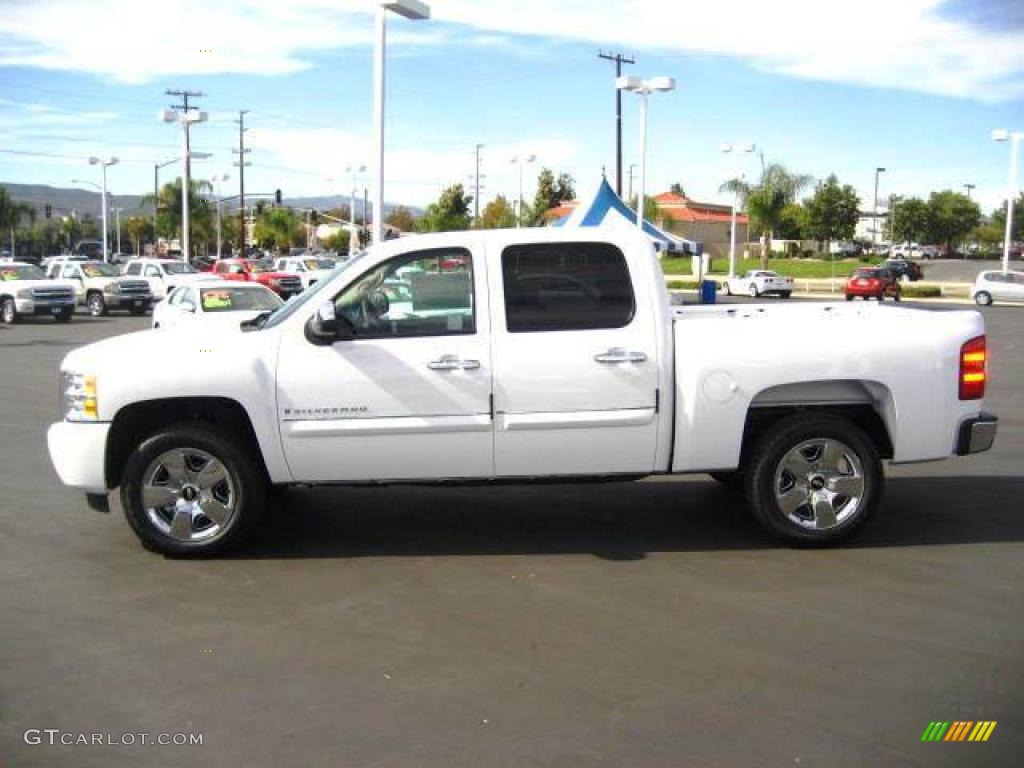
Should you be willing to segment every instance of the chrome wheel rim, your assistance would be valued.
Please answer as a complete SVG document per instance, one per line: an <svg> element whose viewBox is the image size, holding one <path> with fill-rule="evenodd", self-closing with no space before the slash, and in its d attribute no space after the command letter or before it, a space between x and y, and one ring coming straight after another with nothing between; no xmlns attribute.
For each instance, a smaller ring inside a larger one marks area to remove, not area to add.
<svg viewBox="0 0 1024 768"><path fill-rule="evenodd" d="M101 315L103 307L102 299L94 295L89 298L88 304L90 312L93 316Z"/></svg>
<svg viewBox="0 0 1024 768"><path fill-rule="evenodd" d="M9 300L4 302L3 307L3 320L5 323L9 323L13 320L14 314L14 306L12 301Z"/></svg>
<svg viewBox="0 0 1024 768"><path fill-rule="evenodd" d="M751 285L748 290L749 296L753 298L756 298L758 294L757 292L757 288L753 285Z"/></svg>
<svg viewBox="0 0 1024 768"><path fill-rule="evenodd" d="M773 487L777 506L786 519L808 530L826 530L838 527L856 514L864 500L866 483L862 464L855 452L843 442L833 438L818 438L800 442L783 456L776 469Z"/></svg>
<svg viewBox="0 0 1024 768"><path fill-rule="evenodd" d="M142 504L149 522L161 533L177 541L186 542L209 542L225 532L236 515L237 494L230 475L223 463L207 452L192 448L177 448L165 452L151 462L144 473L141 490Z"/></svg>

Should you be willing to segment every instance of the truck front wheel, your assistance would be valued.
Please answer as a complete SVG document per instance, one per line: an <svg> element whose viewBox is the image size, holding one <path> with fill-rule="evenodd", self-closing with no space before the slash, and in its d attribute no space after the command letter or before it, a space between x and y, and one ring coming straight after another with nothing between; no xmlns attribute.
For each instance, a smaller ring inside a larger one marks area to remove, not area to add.
<svg viewBox="0 0 1024 768"><path fill-rule="evenodd" d="M746 495L755 517L765 528L793 544L824 546L836 544L861 527L877 511L883 491L884 477L878 450L867 435L847 419L828 413L802 413L780 419L760 438L753 449L746 479Z"/></svg>
<svg viewBox="0 0 1024 768"><path fill-rule="evenodd" d="M176 556L199 556L217 553L238 546L257 525L265 504L267 484L261 465L242 442L215 432L212 425L188 423L169 427L143 441L126 462L121 484L121 499L127 520L145 547L159 553Z"/></svg>
<svg viewBox="0 0 1024 768"><path fill-rule="evenodd" d="M88 293L86 303L89 313L93 317L100 317L107 314L107 309L103 295L96 291Z"/></svg>

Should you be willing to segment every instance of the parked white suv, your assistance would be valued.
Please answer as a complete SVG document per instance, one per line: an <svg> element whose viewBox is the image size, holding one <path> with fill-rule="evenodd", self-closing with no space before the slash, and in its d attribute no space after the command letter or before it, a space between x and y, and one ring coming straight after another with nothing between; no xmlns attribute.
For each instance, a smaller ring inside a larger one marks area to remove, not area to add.
<svg viewBox="0 0 1024 768"><path fill-rule="evenodd" d="M69 322L73 315L76 301L74 284L66 282L57 282L47 279L45 273L34 265L18 262L0 262L0 320L5 324L15 323L24 315L51 315L59 322Z"/></svg>
<svg viewBox="0 0 1024 768"><path fill-rule="evenodd" d="M1001 271L984 271L977 276L972 292L973 297L978 305L987 306L997 301L1004 302L1024 302L1024 272L1010 271L1005 273Z"/></svg>
<svg viewBox="0 0 1024 768"><path fill-rule="evenodd" d="M198 272L192 265L180 260L153 258L140 258L130 260L124 267L123 274L127 276L144 278L150 286L154 300L162 300L179 285L188 284L198 281L209 281L219 279L209 273Z"/></svg>
<svg viewBox="0 0 1024 768"><path fill-rule="evenodd" d="M116 266L99 261L84 261L68 259L54 259L47 264L46 273L49 278L73 282L76 287L76 298L78 303L88 308L90 314L95 317L106 315L111 310L125 310L134 315L146 314L153 302L153 295L148 282L141 278L135 279L124 277Z"/></svg>
<svg viewBox="0 0 1024 768"><path fill-rule="evenodd" d="M337 264L334 259L308 256L297 256L281 257L275 260L273 266L274 271L287 274L297 275L300 279L304 290L309 288L320 280L328 276Z"/></svg>

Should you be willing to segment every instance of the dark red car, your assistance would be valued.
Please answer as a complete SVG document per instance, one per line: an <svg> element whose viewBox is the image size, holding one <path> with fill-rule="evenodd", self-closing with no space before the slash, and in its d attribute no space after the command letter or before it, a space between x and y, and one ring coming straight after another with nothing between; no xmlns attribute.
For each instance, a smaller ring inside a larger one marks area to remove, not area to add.
<svg viewBox="0 0 1024 768"><path fill-rule="evenodd" d="M845 297L848 302L857 297L866 299L874 298L881 302L888 295L896 301L901 301L901 288L897 277L891 270L883 268L859 268L849 278L845 287Z"/></svg>
<svg viewBox="0 0 1024 768"><path fill-rule="evenodd" d="M302 292L303 288L300 277L297 275L275 271L266 265L256 260L244 259L223 259L216 262L211 272L227 280L258 282L273 291L286 300L292 296Z"/></svg>

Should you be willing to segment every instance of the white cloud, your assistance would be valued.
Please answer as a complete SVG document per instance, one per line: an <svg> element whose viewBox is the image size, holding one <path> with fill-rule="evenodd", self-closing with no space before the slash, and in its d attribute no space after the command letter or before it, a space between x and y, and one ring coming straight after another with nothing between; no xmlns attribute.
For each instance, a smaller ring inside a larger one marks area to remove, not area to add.
<svg viewBox="0 0 1024 768"><path fill-rule="evenodd" d="M464 45L536 54L536 46L522 46L523 39L569 40L666 53L704 53L739 57L764 70L798 77L996 101L1024 97L1024 33L1019 29L982 29L942 15L942 0L861 0L855 4L814 0L734 0L728 3L654 2L650 0L492 0L432 0L434 20L472 27L476 34L461 34L456 27L437 23L393 25L388 35L406 45ZM233 73L272 75L293 72L310 66L309 53L371 43L372 35L369 0L166 0L160 3L140 3L135 0L38 0L6 4L0 22L0 64L93 72L128 82L144 82L163 75Z"/></svg>

